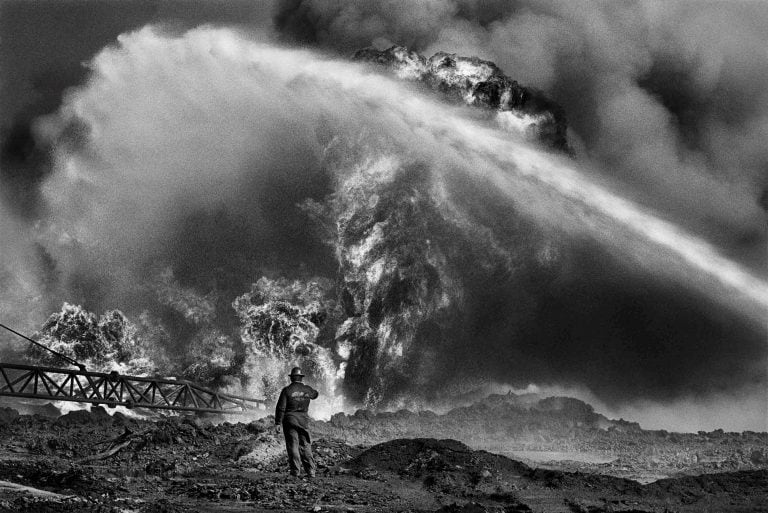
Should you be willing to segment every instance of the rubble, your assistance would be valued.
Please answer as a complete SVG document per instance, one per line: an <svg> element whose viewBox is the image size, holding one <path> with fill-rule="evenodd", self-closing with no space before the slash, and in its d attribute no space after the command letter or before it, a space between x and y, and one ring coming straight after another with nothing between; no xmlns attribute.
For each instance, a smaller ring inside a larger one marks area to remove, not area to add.
<svg viewBox="0 0 768 513"><path fill-rule="evenodd" d="M453 409L441 415L428 411L414 412L406 410L376 413L360 410L351 415L338 413L327 422L315 422L312 428L317 433L355 443L383 442L399 438L419 438L426 432L435 437L459 440L473 447L491 450L533 463L520 454L542 454L534 463L543 466L585 472L595 472L645 481L676 475L682 472L706 472L732 470L746 470L766 467L764 456L768 447L768 433L725 433L720 430L695 434L645 430L635 423L609 419L597 413L587 404L572 398L533 398L529 395L492 395L471 405ZM547 463L546 454L572 454L573 460L560 456ZM595 455L595 461L577 459L582 454Z"/></svg>
<svg viewBox="0 0 768 513"><path fill-rule="evenodd" d="M16 420L19 416L19 412L12 408L0 407L0 426L10 424Z"/></svg>
<svg viewBox="0 0 768 513"><path fill-rule="evenodd" d="M675 475L645 485L612 472L611 465L572 470L571 463L539 465L476 449L456 439L397 438L374 444L355 429L357 444L323 431L361 424L378 437L409 424L409 429L436 428L443 419L448 430L468 421L468 429L480 430L470 419L479 419L488 406L481 403L442 415L406 413L337 415L332 422L313 424L313 448L319 471L314 481L288 477L283 437L275 433L271 415L246 423L231 423L215 417L167 416L154 420L109 413L102 408L74 411L53 420L37 415L15 415L11 409L3 409L10 421L0 426L0 480L12 484L0 489L0 511L67 511L134 512L231 511L349 511L362 512L407 511L485 511L489 512L566 511L668 511L699 512L703 503L717 511L746 511L768 499L768 465L763 464L768 434L715 432L696 434L647 432L624 422L621 430L597 427L604 419L579 403L559 400L534 401L509 398L504 400L518 407L526 403L534 416L550 416L550 426L566 426L566 416L573 415L571 424L587 423L578 436L593 436L593 443L603 443L600 436L634 443L621 451L622 465L642 465L642 460L631 460L628 455L652 448L671 451L671 447L702 452L698 463L692 459L687 467L675 468ZM702 463L716 446L740 455L738 470L716 472ZM548 432L540 426L552 446L564 430ZM501 399L493 396L487 400L495 404ZM708 474L684 475L705 470Z"/></svg>

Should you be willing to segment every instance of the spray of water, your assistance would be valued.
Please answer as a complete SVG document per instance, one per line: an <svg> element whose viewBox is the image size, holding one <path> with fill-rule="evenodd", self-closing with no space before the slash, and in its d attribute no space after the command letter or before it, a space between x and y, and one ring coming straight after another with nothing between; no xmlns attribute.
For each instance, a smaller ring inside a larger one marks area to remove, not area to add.
<svg viewBox="0 0 768 513"><path fill-rule="evenodd" d="M768 312L768 284L736 263L721 255L712 245L688 232L676 224L590 180L575 165L489 132L483 133L459 121L454 128L481 153L487 155L489 160L502 163L499 167L487 170L486 177L519 201L525 201L532 188L540 195L551 189L550 200L537 205L528 204L531 211L537 211L540 219L551 218L552 213L546 213L555 203L559 203L560 212L555 221L571 230L582 230L646 270L677 279L718 301L740 309L761 323Z"/></svg>
<svg viewBox="0 0 768 513"><path fill-rule="evenodd" d="M574 162L533 148L508 122L493 126L474 117L469 109L447 105L359 64L327 58L308 51L286 49L223 29L200 28L172 38L147 28L120 37L118 46L103 50L93 61L90 82L69 94L60 113L40 126L57 143L56 170L44 187L50 208L47 248L67 276L91 275L109 290L116 305L137 293L137 285L147 281L146 264L157 258L187 260L194 258L194 247L179 255L164 248L189 213L227 207L250 221L247 236L272 246L279 257L307 249L281 239L281 210L275 214L274 182L287 202L299 199L289 194L314 179L329 144L344 140L356 160L327 170L331 187L345 181L355 169L369 168L356 176L372 180L394 180L387 171L414 163L429 169L432 192L451 189L444 183L469 182L475 195L484 186L505 194L523 216L566 237L590 237L630 265L673 279L679 284L760 322L768 310L768 284L684 229L592 179ZM378 172L375 162L390 162ZM440 199L450 203L453 192Z"/></svg>
<svg viewBox="0 0 768 513"><path fill-rule="evenodd" d="M768 311L768 283L719 253L712 245L690 233L673 222L595 182L574 163L537 149L523 141L524 131L517 131L501 118L498 124L507 131L484 127L454 111L403 91L399 85L386 81L374 86L369 75L344 72L333 67L345 65L336 63L332 66L320 65L325 73L336 74L335 78L361 96L378 96L377 100L396 107L405 119L401 121L412 129L407 132L409 138L413 130L436 146L431 149L436 157L443 152L442 165L434 166L446 172L472 173L491 181L534 218L569 231L586 233L624 258L650 271L678 280L717 301L740 310L762 323ZM453 162L443 160L446 148L452 148ZM316 73L316 63L307 65L307 71ZM404 137L400 144L408 146Z"/></svg>

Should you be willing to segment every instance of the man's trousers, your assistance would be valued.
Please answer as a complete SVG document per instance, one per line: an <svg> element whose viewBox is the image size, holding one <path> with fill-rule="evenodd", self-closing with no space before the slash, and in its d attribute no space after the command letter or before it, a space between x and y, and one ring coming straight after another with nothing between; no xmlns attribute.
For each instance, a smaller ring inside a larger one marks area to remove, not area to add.
<svg viewBox="0 0 768 513"><path fill-rule="evenodd" d="M312 455L310 434L306 429L291 422L284 422L282 423L291 475L298 475L301 467L303 467L308 476L314 476L316 466Z"/></svg>

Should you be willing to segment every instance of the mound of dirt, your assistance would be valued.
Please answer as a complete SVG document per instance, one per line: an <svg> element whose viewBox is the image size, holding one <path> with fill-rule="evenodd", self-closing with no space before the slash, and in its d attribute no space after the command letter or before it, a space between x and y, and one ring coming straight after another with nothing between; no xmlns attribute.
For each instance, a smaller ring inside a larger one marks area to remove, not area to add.
<svg viewBox="0 0 768 513"><path fill-rule="evenodd" d="M661 430L645 430L635 423L607 418L582 401L564 397L542 398L533 394L517 395L510 393L489 396L468 406L458 407L441 414L428 411L373 412L360 409L352 415L341 413L332 416L330 421L314 421L310 429L316 436L343 440L350 444L374 444L390 440L428 436L436 438L458 440L472 447L506 455L529 464L563 470L597 473L647 482L666 477L728 471L768 469L768 433L745 432L729 433L722 430L694 433L673 433Z"/></svg>
<svg viewBox="0 0 768 513"><path fill-rule="evenodd" d="M694 502L703 498L720 495L727 493L742 498L745 503L750 496L759 492L764 493L765 489L768 484L768 470L755 470L753 471L725 472L660 480L644 486L642 492L646 496L660 497L679 496L690 502Z"/></svg>
<svg viewBox="0 0 768 513"><path fill-rule="evenodd" d="M506 457L482 451L474 451L463 443L451 439L441 440L420 438L392 440L372 447L351 460L348 465L358 471L358 475L371 476L377 472L395 474L402 479L422 482L423 488L440 496L451 496L471 501L463 505L451 504L440 511L526 511L527 505L520 500L521 490L544 490L546 494L562 498L572 511L595 513L606 511L656 511L636 509L635 505L643 503L654 506L673 502L682 508L715 503L734 506L733 511L749 511L765 497L768 490L768 470L729 472L665 479L644 485L629 479L590 473L569 472L533 467ZM568 497L587 496L599 489L602 499L588 503L573 501ZM528 491L521 496L532 495Z"/></svg>
<svg viewBox="0 0 768 513"><path fill-rule="evenodd" d="M455 503L442 507L434 513L523 513L532 512L531 508L523 504L512 506L490 506L474 502L470 502L462 505Z"/></svg>
<svg viewBox="0 0 768 513"><path fill-rule="evenodd" d="M358 470L358 475L378 477L370 471L395 473L403 479L420 480L427 491L442 495L481 500L486 503L490 502L490 506L472 502L465 506L451 505L440 511L488 511L519 512L531 511L529 507L523 503L511 492L514 486L509 487L509 482L532 474L534 470L522 463L483 451L474 451L464 444L455 440L419 439L399 439L377 445L349 461L349 466Z"/></svg>
<svg viewBox="0 0 768 513"><path fill-rule="evenodd" d="M105 409L99 406L93 406L90 411L86 410L73 410L59 417L55 420L55 424L59 426L66 427L77 425L110 424L113 422L113 417L109 415Z"/></svg>
<svg viewBox="0 0 768 513"><path fill-rule="evenodd" d="M0 407L0 425L6 425L11 423L15 421L19 416L19 412L12 408L4 407Z"/></svg>
<svg viewBox="0 0 768 513"><path fill-rule="evenodd" d="M519 475L528 475L533 470L523 463L483 451L474 451L466 445L458 441L449 439L441 440L426 438L415 439L397 439L374 446L350 461L349 466L357 469L368 468L416 477L419 477L432 472L447 471L461 471L467 473L481 475L488 472L498 472L502 471Z"/></svg>

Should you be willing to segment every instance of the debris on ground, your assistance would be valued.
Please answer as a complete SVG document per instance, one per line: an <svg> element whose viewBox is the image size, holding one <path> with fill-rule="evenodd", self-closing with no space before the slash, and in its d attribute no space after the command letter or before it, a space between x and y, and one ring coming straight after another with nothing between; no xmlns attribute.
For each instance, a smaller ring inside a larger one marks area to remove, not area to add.
<svg viewBox="0 0 768 513"><path fill-rule="evenodd" d="M766 446L758 443L763 433L744 434L739 469L687 476L696 465L648 484L596 471L568 471L568 462L561 468L518 461L492 452L474 449L463 441L420 437L392 439L379 443L355 435L355 443L322 431L322 423L315 422L313 449L319 467L315 479L289 477L283 437L274 431L272 416L245 423L222 422L218 419L171 415L150 420L93 407L91 411L77 410L55 418L41 415L23 415L0 408L0 441L0 512L33 511L165 512L200 511L430 512L631 511L700 511L702 504L719 511L751 511L756 505L768 503L768 466L765 461ZM702 435L699 445L732 440L727 434ZM382 433L398 415L384 416L378 434ZM380 416L368 414L366 423L376 423ZM638 461L622 456L625 465L636 465ZM636 452L646 449L639 441ZM635 473L648 469L633 467Z"/></svg>

